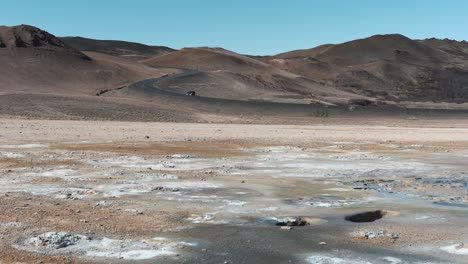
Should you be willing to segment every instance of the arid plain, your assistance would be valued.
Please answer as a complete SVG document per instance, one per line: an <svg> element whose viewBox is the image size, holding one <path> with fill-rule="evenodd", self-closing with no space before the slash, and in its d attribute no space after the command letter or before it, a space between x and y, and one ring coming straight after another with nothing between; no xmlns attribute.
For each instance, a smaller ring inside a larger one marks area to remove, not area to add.
<svg viewBox="0 0 468 264"><path fill-rule="evenodd" d="M5 263L215 263L424 263L463 263L466 259L468 232L466 221L468 198L467 182L468 122L435 121L395 126L369 125L268 125L153 123L1 119L0 162L2 175L0 191L1 217L0 262Z"/></svg>

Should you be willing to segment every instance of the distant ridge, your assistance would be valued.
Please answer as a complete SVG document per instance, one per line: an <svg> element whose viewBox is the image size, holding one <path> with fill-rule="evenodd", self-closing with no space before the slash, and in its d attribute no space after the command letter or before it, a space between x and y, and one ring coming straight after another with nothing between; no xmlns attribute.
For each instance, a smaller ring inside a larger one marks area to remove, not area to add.
<svg viewBox="0 0 468 264"><path fill-rule="evenodd" d="M68 45L78 50L83 51L89 51L102 53L114 56L129 57L136 57L136 59L142 59L159 56L166 54L175 50L168 47L160 46L151 46L138 43L122 41L112 40L98 40L80 37L62 37L61 40Z"/></svg>

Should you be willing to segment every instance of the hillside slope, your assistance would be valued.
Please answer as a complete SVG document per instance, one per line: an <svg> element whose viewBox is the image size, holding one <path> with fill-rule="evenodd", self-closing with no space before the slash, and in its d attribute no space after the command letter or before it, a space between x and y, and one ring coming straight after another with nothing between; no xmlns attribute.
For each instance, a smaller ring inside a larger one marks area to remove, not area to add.
<svg viewBox="0 0 468 264"><path fill-rule="evenodd" d="M183 75L178 78L169 78L159 83L158 87L172 92L183 93L190 90L196 91L201 96L228 99L282 102L303 103L346 103L348 99L360 96L344 92L330 87L326 87L314 81L272 66L264 62L220 48L187 48L169 53L165 55L141 61L145 64L154 67L174 67L194 70L193 74Z"/></svg>
<svg viewBox="0 0 468 264"><path fill-rule="evenodd" d="M30 26L22 25L13 27L0 27L0 94L17 93L38 93L95 95L98 91L124 86L139 80L162 76L165 72L119 58L97 53L83 53L69 46L53 35L37 28Z"/></svg>
<svg viewBox="0 0 468 264"><path fill-rule="evenodd" d="M401 35L378 35L337 45L327 45L307 50L294 51L269 57L262 58L262 60L281 69L315 80L323 84L336 87L342 90L386 100L437 101L466 101L468 97L468 65L466 44L436 40L416 41Z"/></svg>

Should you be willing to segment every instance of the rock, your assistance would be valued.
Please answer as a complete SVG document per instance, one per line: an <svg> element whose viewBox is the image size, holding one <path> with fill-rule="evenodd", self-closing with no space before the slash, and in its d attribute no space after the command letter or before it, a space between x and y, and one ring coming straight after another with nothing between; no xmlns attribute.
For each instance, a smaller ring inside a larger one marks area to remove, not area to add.
<svg viewBox="0 0 468 264"><path fill-rule="evenodd" d="M94 205L94 207L103 207L112 205L113 203L109 201L103 201L105 200L97 202Z"/></svg>
<svg viewBox="0 0 468 264"><path fill-rule="evenodd" d="M13 222L1 223L0 221L0 229L14 229L21 228L25 226L23 223L19 222Z"/></svg>
<svg viewBox="0 0 468 264"><path fill-rule="evenodd" d="M366 232L364 236L366 239L374 239L377 235L373 232Z"/></svg>
<svg viewBox="0 0 468 264"><path fill-rule="evenodd" d="M131 213L137 215L143 215L144 213L144 211L143 210L135 209L126 209L125 212Z"/></svg>
<svg viewBox="0 0 468 264"><path fill-rule="evenodd" d="M386 238L395 241L398 239L399 239L399 235L397 234L390 233L384 230L379 230L381 231L365 231L355 232L352 236L356 239L364 239L369 240Z"/></svg>
<svg viewBox="0 0 468 264"><path fill-rule="evenodd" d="M162 164L164 168L174 168L177 166L173 163L167 162L163 162L163 164Z"/></svg>
<svg viewBox="0 0 468 264"><path fill-rule="evenodd" d="M152 191L170 192L178 192L181 190L177 188L168 188L160 186L158 186L153 188L152 187Z"/></svg>
<svg viewBox="0 0 468 264"><path fill-rule="evenodd" d="M75 235L69 233L63 232L48 232L32 238L28 241L31 245L36 247L52 249L56 249L65 248L76 244L80 241L85 240L91 240L87 236Z"/></svg>
<svg viewBox="0 0 468 264"><path fill-rule="evenodd" d="M278 219L276 225L281 226L303 226L308 225L308 222L304 219L300 217L286 217L288 218Z"/></svg>
<svg viewBox="0 0 468 264"><path fill-rule="evenodd" d="M196 156L187 154L172 154L174 155L170 155L166 156L166 158L171 159L189 159L196 158Z"/></svg>
<svg viewBox="0 0 468 264"><path fill-rule="evenodd" d="M457 244L455 248L458 249L464 249L468 248L468 245L463 244L465 243L460 243L458 244Z"/></svg>
<svg viewBox="0 0 468 264"><path fill-rule="evenodd" d="M284 230L290 230L293 228L290 226L281 226L281 228L279 229Z"/></svg>
<svg viewBox="0 0 468 264"><path fill-rule="evenodd" d="M325 242L320 242L319 245L327 245L327 243Z"/></svg>

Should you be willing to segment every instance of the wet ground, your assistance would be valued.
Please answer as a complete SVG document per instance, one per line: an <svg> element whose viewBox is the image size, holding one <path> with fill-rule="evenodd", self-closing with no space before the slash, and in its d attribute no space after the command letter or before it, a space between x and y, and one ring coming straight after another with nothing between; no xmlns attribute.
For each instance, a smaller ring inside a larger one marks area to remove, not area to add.
<svg viewBox="0 0 468 264"><path fill-rule="evenodd" d="M149 143L137 142L97 142L83 141L0 145L0 263L155 263L373 263L468 263L468 190L468 148L462 145L444 144L402 144L391 141L375 142L310 142L301 145L219 142L215 141L193 142L189 139L182 142Z"/></svg>

